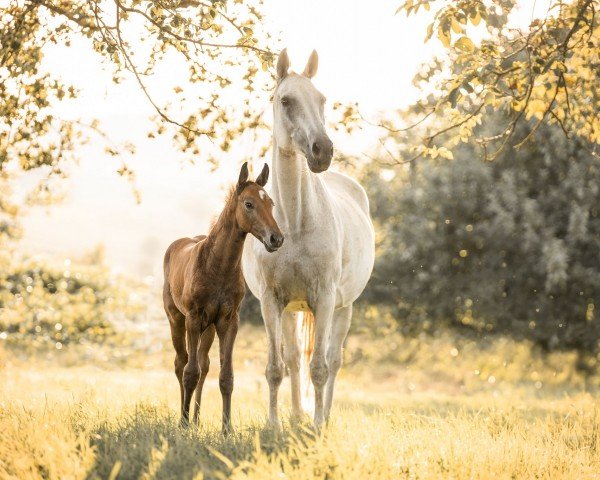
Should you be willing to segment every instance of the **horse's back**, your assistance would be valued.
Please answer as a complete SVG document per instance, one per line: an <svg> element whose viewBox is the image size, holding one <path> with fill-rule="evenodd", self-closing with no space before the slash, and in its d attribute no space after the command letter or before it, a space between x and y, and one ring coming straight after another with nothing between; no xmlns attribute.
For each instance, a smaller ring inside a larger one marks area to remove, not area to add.
<svg viewBox="0 0 600 480"><path fill-rule="evenodd" d="M341 199L352 203L359 207L362 212L369 216L369 201L365 190L356 180L344 174L328 170L322 174L324 176L324 180L330 192Z"/></svg>
<svg viewBox="0 0 600 480"><path fill-rule="evenodd" d="M345 306L353 302L363 290L371 274L374 262L374 231L369 212L369 203L367 195L363 187L355 180L341 173L328 171L323 174L324 182L335 206L334 211L342 228L342 273L338 290L339 295L338 306Z"/></svg>

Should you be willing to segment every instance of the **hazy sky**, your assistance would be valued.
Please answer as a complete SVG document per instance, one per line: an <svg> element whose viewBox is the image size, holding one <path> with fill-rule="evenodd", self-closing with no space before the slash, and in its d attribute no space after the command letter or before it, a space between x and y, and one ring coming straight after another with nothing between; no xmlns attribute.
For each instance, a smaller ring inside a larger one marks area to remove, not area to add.
<svg viewBox="0 0 600 480"><path fill-rule="evenodd" d="M195 165L183 165L168 138L150 141L145 137L150 125L148 118L153 112L146 100L131 80L117 86L111 83L111 71L102 68L97 55L92 54L86 44L69 48L56 48L46 53L47 66L81 89L80 98L61 113L65 117L98 118L107 132L118 141L131 140L138 146L137 154L127 163L136 170L138 187L142 194L142 204L136 205L129 185L115 173L121 161L106 158L97 142L81 147L81 164L72 167L63 187L68 196L61 204L30 210L24 220L25 234L22 245L24 251L63 257L80 254L101 243L105 245L109 264L116 270L137 274L159 273L164 250L173 239L205 232L212 217L221 210L225 184L230 185L237 178L238 164L235 160L224 162L222 167L213 174L200 157ZM411 81L419 65L440 48L436 40L423 45L427 17L394 15L399 2L391 1L362 2L343 0L266 1L267 22L265 27L274 33L281 32L282 46L287 46L293 68L301 71L311 50L315 47L319 54L319 71L313 82L327 96L330 105L335 101L357 101L364 115L374 118L378 112L408 106L417 96ZM379 133L375 128L353 133L353 138L331 132L336 149L355 152L376 144ZM534 1L523 1L521 10L515 17L515 23L528 25ZM544 1L535 3L536 12L542 12Z"/></svg>

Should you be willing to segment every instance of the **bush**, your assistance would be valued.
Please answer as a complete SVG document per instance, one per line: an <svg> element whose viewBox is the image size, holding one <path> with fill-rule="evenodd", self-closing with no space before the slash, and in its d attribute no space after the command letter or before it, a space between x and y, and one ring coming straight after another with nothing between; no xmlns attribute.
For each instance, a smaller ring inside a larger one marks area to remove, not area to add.
<svg viewBox="0 0 600 480"><path fill-rule="evenodd" d="M137 314L141 307L130 301L130 289L124 287L120 279L112 276L102 264L75 264L67 260L61 265L30 259L12 261L0 276L0 338L4 340L8 346L27 346L37 348L52 348L61 349L68 344L90 342L102 342L116 335L115 322L119 317Z"/></svg>
<svg viewBox="0 0 600 480"><path fill-rule="evenodd" d="M365 296L366 302L394 305L403 329L419 328L426 321L434 328L444 323L479 332L499 331L530 339L547 349L574 348L583 353L597 353L600 337L597 308L600 304L600 165L580 141L567 141L557 128L541 127L527 146L517 150L509 148L493 162L482 162L478 148L467 144L455 151L455 161L422 160L405 175L400 171L392 180L383 181L378 170L371 168L364 179L372 202L372 211L378 231L378 255L373 277ZM524 139L526 128L515 137Z"/></svg>

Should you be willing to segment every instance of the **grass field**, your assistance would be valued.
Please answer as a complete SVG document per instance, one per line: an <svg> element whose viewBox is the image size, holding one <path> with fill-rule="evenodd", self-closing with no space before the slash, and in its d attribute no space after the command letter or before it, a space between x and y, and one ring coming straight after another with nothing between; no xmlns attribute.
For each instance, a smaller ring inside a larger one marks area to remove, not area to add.
<svg viewBox="0 0 600 480"><path fill-rule="evenodd" d="M117 363L63 353L54 357L17 358L5 350L0 371L0 479L190 478L414 478L577 479L600 478L600 406L594 385L585 389L569 369L569 357L525 357L525 346L501 340L483 348L438 340L414 349L409 359L396 358L410 349L412 340L398 338L383 357L384 348L375 342L367 346L357 334L352 337L345 356L349 364L342 370L331 423L317 436L307 423L289 425L289 380L282 385L283 430L277 433L266 427L267 386L262 373L266 356L262 329L244 327L240 333L236 358L236 381L233 404L234 434L227 439L220 435L220 396L217 383L218 363L215 359L205 390L201 427L184 430L178 427L178 386L171 368L171 353L168 348Z"/></svg>

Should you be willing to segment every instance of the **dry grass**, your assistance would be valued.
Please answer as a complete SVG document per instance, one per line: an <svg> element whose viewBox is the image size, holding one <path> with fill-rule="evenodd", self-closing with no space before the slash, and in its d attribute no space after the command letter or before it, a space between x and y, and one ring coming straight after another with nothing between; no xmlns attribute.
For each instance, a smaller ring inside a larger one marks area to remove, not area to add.
<svg viewBox="0 0 600 480"><path fill-rule="evenodd" d="M363 368L343 370L331 424L318 436L306 424L286 425L279 434L265 427L267 387L261 372L265 355L259 344L248 340L261 330L244 329L239 343L234 398L234 435L224 439L219 432L220 399L214 367L208 380L200 429L181 430L177 425L178 388L165 355L149 356L146 364L128 368L86 365L63 367L44 360L24 362L11 360L5 353L5 366L0 372L0 479L9 478L90 478L260 478L497 478L600 478L600 403L596 396L579 388L542 388L505 381L492 385L484 378L479 386L457 387L458 367L445 386L438 366L418 372L399 366L394 376L391 367L371 381ZM284 412L290 407L287 379L282 388ZM413 389L399 387L413 381ZM479 362L492 362L480 357Z"/></svg>

